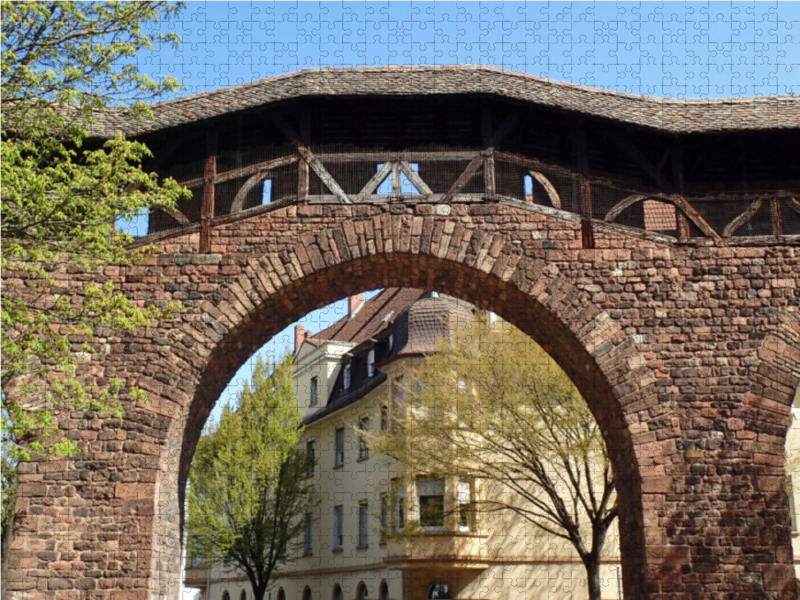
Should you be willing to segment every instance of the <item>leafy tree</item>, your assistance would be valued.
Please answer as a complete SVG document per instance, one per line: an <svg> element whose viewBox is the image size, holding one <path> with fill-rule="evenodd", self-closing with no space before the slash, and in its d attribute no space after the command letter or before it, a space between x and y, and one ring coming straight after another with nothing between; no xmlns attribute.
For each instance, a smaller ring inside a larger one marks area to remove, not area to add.
<svg viewBox="0 0 800 600"><path fill-rule="evenodd" d="M600 561L606 536L617 515L616 497L610 465L598 427L582 397L549 356L524 333L504 322L492 324L478 318L473 324L460 323L449 340L442 340L437 350L402 378L403 406L393 410L395 425L373 439L379 451L397 461L396 466L410 474L428 473L480 482L481 493L470 509L476 512L512 511L544 532L571 542L586 568L591 600L601 599Z"/></svg>
<svg viewBox="0 0 800 600"><path fill-rule="evenodd" d="M98 387L85 384L80 367L96 349L93 333L111 336L148 326L156 319L169 316L176 306L138 306L119 293L111 282L84 285L80 301L67 296L70 281L79 271L133 263L140 257L126 248L132 237L114 226L116 217L130 218L144 211L170 207L188 194L172 180L164 181L141 170L141 160L152 155L143 144L118 137L101 145L90 138L90 129L102 112L106 118L142 118L152 114L144 102L179 88L173 77L154 81L137 69L136 53L159 43L178 44L178 36L154 33L152 25L176 17L183 5L163 2L3 2L2 7L2 84L0 95L2 106L2 230L2 428L4 445L14 457L28 459L31 451L54 455L73 455L78 449L73 441L59 436L54 410L94 410L121 414L122 381L114 378ZM145 394L131 389L132 399L143 399Z"/></svg>
<svg viewBox="0 0 800 600"><path fill-rule="evenodd" d="M300 415L295 398L292 380L293 366L289 355L272 371L259 357L250 384L246 384L235 409L228 405L224 406L219 424L212 424L198 444L189 476L189 556L201 556L208 562L228 562L242 570L250 580L255 600L262 600L270 582L279 576L280 567L293 559L295 553L288 547L304 530L303 516L314 504L313 487L307 478L308 460L306 453L296 447L302 435Z"/></svg>

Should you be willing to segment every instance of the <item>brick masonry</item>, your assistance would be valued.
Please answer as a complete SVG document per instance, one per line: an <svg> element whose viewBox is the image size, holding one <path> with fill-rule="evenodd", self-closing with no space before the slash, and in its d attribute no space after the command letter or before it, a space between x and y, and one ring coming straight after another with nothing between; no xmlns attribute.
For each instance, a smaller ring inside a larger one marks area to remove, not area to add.
<svg viewBox="0 0 800 600"><path fill-rule="evenodd" d="M706 248L670 245L607 230L595 232L596 249L582 250L580 223L503 204L485 203L476 205L454 204L442 211L431 205L292 205L212 229L212 254L197 254L197 232L157 242L163 252L134 267L110 267L102 273L54 273L76 299L87 281L111 280L139 304L179 300L187 309L182 315L121 339L96 335L96 354L82 367L85 380L102 385L113 376L146 390L150 402L127 406L122 421L93 414L59 415L59 426L84 449L81 458L22 464L9 585L11 599L174 599L178 588L182 491L195 444L215 400L241 364L276 332L313 309L364 290L398 285L435 289L491 309L523 329L551 354L578 386L601 425L613 463L619 495L625 598L657 600L700 598L788 599L796 597L782 456L792 400L800 380L800 249L796 247ZM23 273L7 273L5 278L22 284Z"/></svg>

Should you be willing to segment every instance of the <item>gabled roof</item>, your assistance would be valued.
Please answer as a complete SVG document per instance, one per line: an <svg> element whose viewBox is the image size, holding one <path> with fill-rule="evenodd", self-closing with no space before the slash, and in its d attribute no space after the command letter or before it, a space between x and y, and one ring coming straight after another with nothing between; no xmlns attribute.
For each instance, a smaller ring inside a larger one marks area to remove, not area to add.
<svg viewBox="0 0 800 600"><path fill-rule="evenodd" d="M322 341L334 340L340 342L346 342L358 345L373 337L395 317L426 293L426 291L412 288L386 288L377 295L364 303L352 319L347 315L332 325L306 340L307 342L318 345Z"/></svg>
<svg viewBox="0 0 800 600"><path fill-rule="evenodd" d="M791 129L800 129L800 98L792 96L770 96L753 98L693 99L654 98L567 83L484 65L444 65L440 66L401 66L342 68L315 68L152 104L154 120L133 121L125 118L115 109L96 115L98 124L90 128L95 137L110 138L120 133L130 136L147 134L293 99L332 96L416 96L470 94L490 95L672 133Z"/></svg>

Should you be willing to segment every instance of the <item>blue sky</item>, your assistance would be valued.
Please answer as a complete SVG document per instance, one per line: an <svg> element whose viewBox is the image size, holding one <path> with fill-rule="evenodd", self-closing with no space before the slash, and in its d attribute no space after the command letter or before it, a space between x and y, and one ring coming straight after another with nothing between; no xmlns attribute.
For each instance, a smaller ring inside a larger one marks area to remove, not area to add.
<svg viewBox="0 0 800 600"><path fill-rule="evenodd" d="M564 81L637 94L671 98L750 96L800 93L800 3L786 2L571 2L190 2L179 20L156 25L164 32L177 32L184 40L179 50L157 47L138 56L139 68L153 78L172 74L187 88L178 95L208 91L308 68L358 66L449 64L485 64ZM307 315L301 322L315 333L344 315L344 301ZM263 347L260 353L278 357L294 343L291 326ZM250 362L242 368L221 397L233 399L250 373Z"/></svg>

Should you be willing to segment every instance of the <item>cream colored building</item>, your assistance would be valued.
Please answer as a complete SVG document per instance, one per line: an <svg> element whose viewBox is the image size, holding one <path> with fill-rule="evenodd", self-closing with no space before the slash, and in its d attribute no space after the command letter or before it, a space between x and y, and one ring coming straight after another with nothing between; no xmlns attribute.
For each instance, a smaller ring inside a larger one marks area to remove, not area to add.
<svg viewBox="0 0 800 600"><path fill-rule="evenodd" d="M360 438L358 430L387 427L392 407L401 401L396 383L409 367L434 350L437 339L449 335L443 316L471 318L471 306L452 298L412 289L387 289L365 303L362 296L350 298L348 316L313 337L298 327L295 338L295 394L304 413L306 428L303 443L318 461L311 474L320 495L319 507L304 517L307 526L305 535L291 551L297 558L269 590L266 600L426 600L434 598L559 600L588 598L584 567L570 544L543 533L522 518L505 512L485 515L478 521L452 508L469 503L481 490L463 482L421 477L396 489L391 485L396 475ZM248 600L253 598L247 578L224 565L187 570L186 584L210 590L203 600ZM605 600L622 599L616 525L608 535L601 572ZM400 540L382 532L420 518L420 505L428 506L418 535ZM788 446L800 455L800 422ZM795 537L796 555L800 555L800 539ZM800 483L800 458L796 480Z"/></svg>

